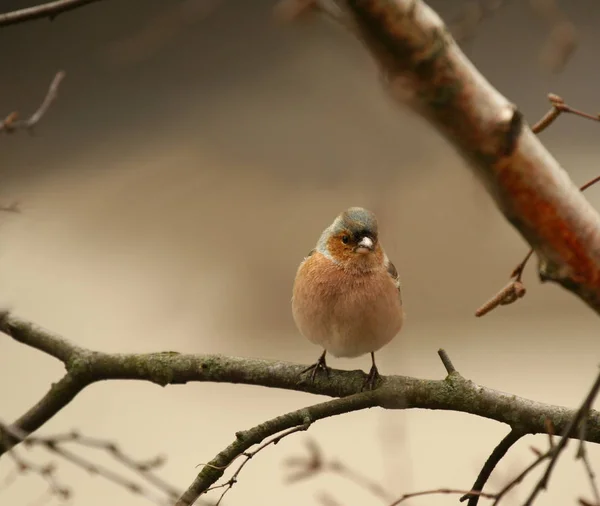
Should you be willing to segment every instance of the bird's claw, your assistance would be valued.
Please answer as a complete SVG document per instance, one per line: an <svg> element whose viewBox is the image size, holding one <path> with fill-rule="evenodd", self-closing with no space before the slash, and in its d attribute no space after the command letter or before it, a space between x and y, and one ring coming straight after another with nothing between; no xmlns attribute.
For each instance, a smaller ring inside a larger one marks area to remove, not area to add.
<svg viewBox="0 0 600 506"><path fill-rule="evenodd" d="M369 372L366 377L362 387L360 391L364 391L365 389L372 390L376 387L377 384L380 379L380 375L376 366L373 364Z"/></svg>
<svg viewBox="0 0 600 506"><path fill-rule="evenodd" d="M324 354L318 360L318 361L313 364L305 369L299 373L302 375L310 371L312 371L309 377L311 382L314 383L317 374L320 369L325 372L327 378L329 378L329 372L330 374L329 368L326 363Z"/></svg>

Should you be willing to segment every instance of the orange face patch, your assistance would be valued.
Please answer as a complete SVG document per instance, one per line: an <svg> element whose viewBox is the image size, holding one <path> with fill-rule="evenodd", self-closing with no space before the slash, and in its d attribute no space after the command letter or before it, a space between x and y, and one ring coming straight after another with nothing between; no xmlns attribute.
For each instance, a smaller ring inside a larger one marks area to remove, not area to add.
<svg viewBox="0 0 600 506"><path fill-rule="evenodd" d="M354 251L357 245L354 236L348 231L343 231L330 237L327 243L328 251L335 260L348 267L354 267L359 270L370 270L383 262L383 252L378 241L375 242L374 251L367 254L359 254ZM347 237L347 243L344 242L344 237Z"/></svg>
<svg viewBox="0 0 600 506"><path fill-rule="evenodd" d="M354 249L355 245L351 234L347 231L343 231L343 232L333 235L328 239L327 246L328 250L332 257L338 261L343 262L349 262L354 255L355 257ZM343 240L344 236L348 238L348 242L346 245Z"/></svg>

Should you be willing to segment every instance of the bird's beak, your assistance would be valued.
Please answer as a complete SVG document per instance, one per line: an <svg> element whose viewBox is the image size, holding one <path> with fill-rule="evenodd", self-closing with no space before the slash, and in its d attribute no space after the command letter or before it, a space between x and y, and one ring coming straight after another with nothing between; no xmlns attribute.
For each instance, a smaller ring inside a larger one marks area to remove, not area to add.
<svg viewBox="0 0 600 506"><path fill-rule="evenodd" d="M372 251L374 246L373 240L369 237L365 236L359 242L355 250L357 253L364 254L368 253Z"/></svg>

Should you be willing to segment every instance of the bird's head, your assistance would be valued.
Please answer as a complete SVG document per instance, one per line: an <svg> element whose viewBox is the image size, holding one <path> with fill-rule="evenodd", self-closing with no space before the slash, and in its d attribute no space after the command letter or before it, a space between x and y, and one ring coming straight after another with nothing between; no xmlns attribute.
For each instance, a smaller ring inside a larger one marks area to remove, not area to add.
<svg viewBox="0 0 600 506"><path fill-rule="evenodd" d="M317 250L329 257L335 262L345 266L369 270L383 261L384 255L378 239L378 229L377 220L374 214L366 209L358 207L351 207L340 214L322 234L317 246Z"/></svg>

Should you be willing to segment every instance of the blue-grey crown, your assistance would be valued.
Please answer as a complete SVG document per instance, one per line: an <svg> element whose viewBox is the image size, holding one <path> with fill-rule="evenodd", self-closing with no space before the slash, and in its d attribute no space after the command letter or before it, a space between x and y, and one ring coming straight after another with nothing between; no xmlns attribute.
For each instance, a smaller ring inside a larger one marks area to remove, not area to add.
<svg viewBox="0 0 600 506"><path fill-rule="evenodd" d="M375 214L368 210L360 207L351 207L339 215L330 226L324 230L317 244L317 250L326 256L330 257L327 247L327 241L332 234L334 235L346 230L356 236L362 236L367 235L372 237L373 239L377 239L378 231L378 226Z"/></svg>
<svg viewBox="0 0 600 506"><path fill-rule="evenodd" d="M359 207L351 207L345 211L337 218L335 223L339 220L339 224L340 229L345 228L354 233L363 232L377 236L378 231L378 226L376 217L374 213L366 209Z"/></svg>

